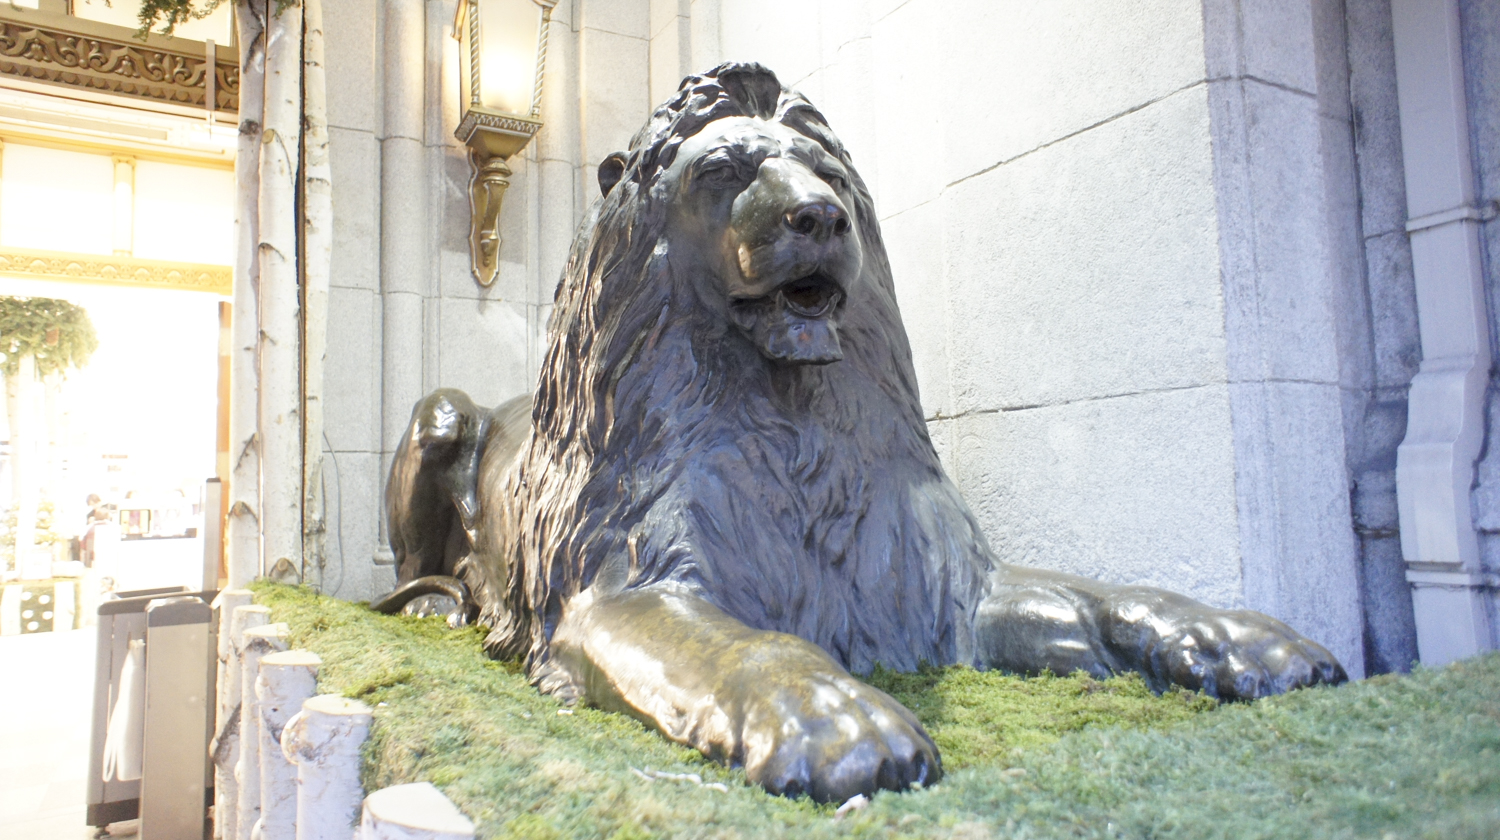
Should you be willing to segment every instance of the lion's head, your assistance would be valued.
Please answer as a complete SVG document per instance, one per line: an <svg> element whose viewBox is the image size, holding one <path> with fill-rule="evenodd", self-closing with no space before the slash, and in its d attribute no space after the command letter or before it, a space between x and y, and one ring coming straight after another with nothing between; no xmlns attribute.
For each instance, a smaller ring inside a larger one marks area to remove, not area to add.
<svg viewBox="0 0 1500 840"><path fill-rule="evenodd" d="M966 648L967 618L951 614L978 583L976 564L954 562L983 546L968 512L940 471L921 413L909 349L870 196L846 151L814 107L758 64L727 64L685 81L622 152L609 156L598 169L602 197L583 222L559 286L533 409L532 436L513 464L488 464L483 482L505 483L504 503L485 510L495 542L478 553L499 558L500 598L481 598L493 652L542 654L565 602L601 576L626 587L689 574L723 599L744 596L746 620L799 633L855 665L951 661ZM695 527L692 505L715 507L700 517L749 528L754 518L724 510L768 493L777 516L732 539L788 568L701 569L705 542L731 537ZM912 638L860 628L859 601L878 587L903 592L892 620L914 629ZM764 459L760 474L718 475L704 492L683 490L716 473L706 462L727 447L743 458ZM906 564L891 564L892 539L912 556ZM830 579L819 584L789 567L799 563ZM893 658L880 655L880 644L907 645ZM720 503L678 496L727 493Z"/></svg>
<svg viewBox="0 0 1500 840"><path fill-rule="evenodd" d="M698 281L701 301L734 324L767 360L794 364L825 364L843 359L837 324L850 286L859 282L862 254L856 223L848 207L853 204L852 175L839 159L811 139L778 123L754 117L737 117L715 121L681 145L673 162L662 174L657 187L670 197L665 239L672 243L673 268Z"/></svg>

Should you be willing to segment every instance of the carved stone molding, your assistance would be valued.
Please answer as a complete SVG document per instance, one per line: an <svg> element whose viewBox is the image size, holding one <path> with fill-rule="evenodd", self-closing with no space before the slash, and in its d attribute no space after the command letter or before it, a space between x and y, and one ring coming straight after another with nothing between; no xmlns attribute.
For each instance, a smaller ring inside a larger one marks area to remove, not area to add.
<svg viewBox="0 0 1500 840"><path fill-rule="evenodd" d="M121 39L75 33L48 27L36 27L8 20L0 21L0 74L203 108L206 96L205 75L209 65L205 55L174 51ZM216 110L234 112L238 106L239 70L234 61L215 61Z"/></svg>
<svg viewBox="0 0 1500 840"><path fill-rule="evenodd" d="M88 255L6 247L0 247L0 275L24 279L57 280L112 285L208 292L228 296L232 290L232 271L231 267L144 259L125 256Z"/></svg>

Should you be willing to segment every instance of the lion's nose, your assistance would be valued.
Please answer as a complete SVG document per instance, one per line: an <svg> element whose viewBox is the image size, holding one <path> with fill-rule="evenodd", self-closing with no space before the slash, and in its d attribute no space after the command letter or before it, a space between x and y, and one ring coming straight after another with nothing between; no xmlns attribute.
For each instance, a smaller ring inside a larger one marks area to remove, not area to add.
<svg viewBox="0 0 1500 840"><path fill-rule="evenodd" d="M805 236L809 236L819 241L825 241L830 235L843 236L849 231L850 225L843 210L835 205L820 201L813 201L801 205L785 213L785 223L792 231Z"/></svg>

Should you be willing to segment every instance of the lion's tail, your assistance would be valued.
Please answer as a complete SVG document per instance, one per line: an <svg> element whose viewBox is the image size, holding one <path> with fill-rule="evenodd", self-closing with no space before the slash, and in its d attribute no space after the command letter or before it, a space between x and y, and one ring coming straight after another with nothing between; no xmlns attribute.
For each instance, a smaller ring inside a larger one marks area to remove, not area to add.
<svg viewBox="0 0 1500 840"><path fill-rule="evenodd" d="M471 596L469 587L457 577L433 575L415 579L399 586L392 592L370 603L371 609L386 614L397 614L408 604L417 598L428 595L441 595L452 599L457 606L448 618L449 625L457 627L470 623L479 609Z"/></svg>

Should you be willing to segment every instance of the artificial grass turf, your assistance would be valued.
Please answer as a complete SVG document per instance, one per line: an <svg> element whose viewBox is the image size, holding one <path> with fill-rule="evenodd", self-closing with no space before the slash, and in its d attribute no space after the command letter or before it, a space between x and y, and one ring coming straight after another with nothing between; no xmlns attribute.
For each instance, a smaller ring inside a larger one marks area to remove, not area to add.
<svg viewBox="0 0 1500 840"><path fill-rule="evenodd" d="M567 710L530 687L516 665L484 658L478 629L448 630L441 620L388 617L302 589L257 583L257 599L291 627L293 644L321 654L320 690L358 697L376 707L375 724L365 750L366 789L425 779L439 786L475 821L483 838L1001 837L1279 838L1284 837L1500 837L1500 654L1436 670L1303 691L1255 703L1222 706L1186 692L1152 697L1137 678L1021 678L960 668L872 675L871 680L911 708L939 744L948 775L925 791L877 795L869 806L835 822L832 807L769 796L735 772L707 762L694 751L673 745L628 717L587 709ZM683 781L649 781L636 771L697 775L725 792Z"/></svg>

